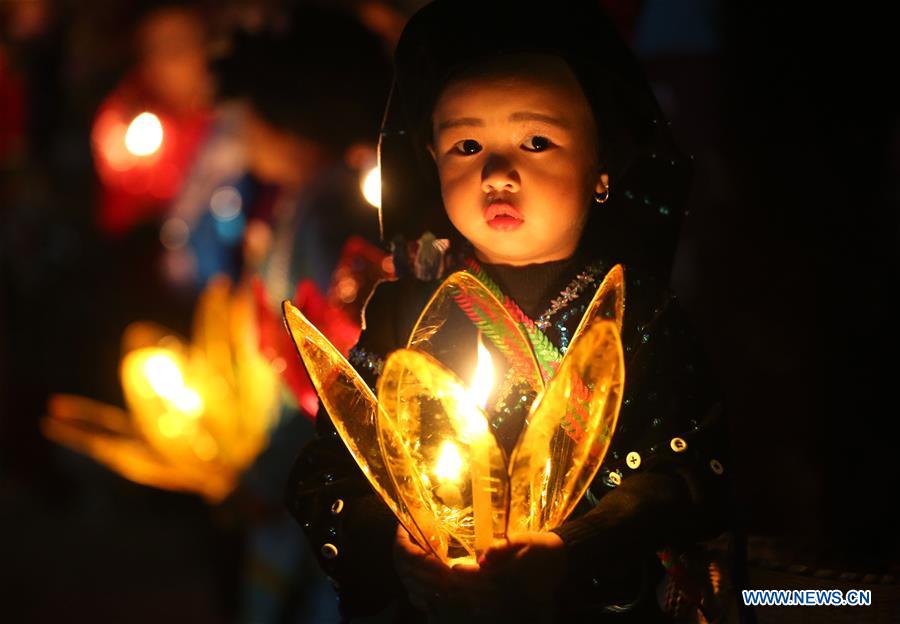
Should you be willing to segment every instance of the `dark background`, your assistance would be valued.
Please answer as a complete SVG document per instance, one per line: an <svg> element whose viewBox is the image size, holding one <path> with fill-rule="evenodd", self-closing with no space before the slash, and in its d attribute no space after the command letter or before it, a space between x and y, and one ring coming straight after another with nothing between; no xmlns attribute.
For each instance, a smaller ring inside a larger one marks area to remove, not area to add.
<svg viewBox="0 0 900 624"><path fill-rule="evenodd" d="M725 388L730 421L738 522L750 538L750 562L777 560L822 569L896 576L899 561L895 497L900 488L896 461L896 309L900 131L896 93L896 55L886 17L868 6L767 2L620 2L605 2L635 45L684 149L696 158L694 193L673 280L705 340ZM158 245L158 224L148 223L125 239L109 240L95 226L96 177L88 141L92 117L99 103L127 70L128 30L145 3L105 0L75 1L0 0L0 54L23 86L25 109L19 146L4 153L0 183L0 621L123 621L218 622L232 619L240 534L228 510L210 508L197 498L137 486L43 439L37 425L51 393L68 392L122 405L116 370L121 329L132 319L152 319L187 333L194 296L170 290L155 274L152 258ZM40 27L23 34L15 28L19 5L37 2L47 10ZM210 15L222 14L219 3L205 2Z"/></svg>

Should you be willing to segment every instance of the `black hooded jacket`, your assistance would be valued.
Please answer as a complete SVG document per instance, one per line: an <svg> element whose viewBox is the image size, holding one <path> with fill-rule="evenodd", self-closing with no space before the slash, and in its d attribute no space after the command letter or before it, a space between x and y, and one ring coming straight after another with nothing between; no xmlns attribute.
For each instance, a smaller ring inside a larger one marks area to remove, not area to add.
<svg viewBox="0 0 900 624"><path fill-rule="evenodd" d="M626 360L625 394L613 442L597 476L570 519L555 530L564 540L571 569L558 601L563 622L615 614L609 605L634 604L627 612L638 622L659 616L651 586L663 573L655 554L664 547L683 548L725 530L728 468L719 390L700 345L668 284L688 186L690 162L677 150L642 71L606 16L586 3L481 3L437 0L412 17L397 48L395 81L383 126L380 146L383 182L382 236L416 238L426 229L451 239L450 270L471 250L444 216L435 167L425 150L431 108L446 78L484 57L509 52L539 52L559 55L571 66L584 89L598 125L601 159L610 174L610 201L593 209L575 257L529 266L484 265L487 274L533 318L537 318L568 283L592 261L601 267L599 278L616 263L624 264L626 276L625 314L622 337ZM410 613L390 555L397 523L348 453L323 407L318 414L318 437L302 451L291 475L286 504L306 532L326 573L333 579L346 617L378 612L394 600L402 604L401 613ZM404 346L417 317L440 282L407 276L380 284L366 305L364 330L350 361L373 388L381 363L390 351ZM546 335L563 351L594 291L590 288L552 316Z"/></svg>

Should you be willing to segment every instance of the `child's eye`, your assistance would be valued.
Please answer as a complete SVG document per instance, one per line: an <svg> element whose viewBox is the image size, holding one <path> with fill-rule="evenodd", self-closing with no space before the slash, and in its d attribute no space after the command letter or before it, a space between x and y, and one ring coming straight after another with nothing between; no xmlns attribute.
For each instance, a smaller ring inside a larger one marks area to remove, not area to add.
<svg viewBox="0 0 900 624"><path fill-rule="evenodd" d="M538 152L544 151L554 144L549 139L542 136L536 135L527 138L522 144L521 147L527 151Z"/></svg>
<svg viewBox="0 0 900 624"><path fill-rule="evenodd" d="M466 155L470 155L475 154L481 151L482 147L476 140L468 139L457 142L453 146L453 151Z"/></svg>

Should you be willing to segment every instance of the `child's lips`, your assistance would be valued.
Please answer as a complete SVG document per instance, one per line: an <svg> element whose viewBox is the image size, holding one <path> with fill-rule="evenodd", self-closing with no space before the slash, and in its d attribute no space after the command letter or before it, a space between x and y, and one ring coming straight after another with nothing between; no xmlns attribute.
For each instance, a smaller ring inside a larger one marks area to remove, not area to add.
<svg viewBox="0 0 900 624"><path fill-rule="evenodd" d="M495 229L502 230L512 230L518 227L524 222L524 218L522 214L516 207L511 204L503 202L495 202L488 204L484 211L484 217L489 226Z"/></svg>

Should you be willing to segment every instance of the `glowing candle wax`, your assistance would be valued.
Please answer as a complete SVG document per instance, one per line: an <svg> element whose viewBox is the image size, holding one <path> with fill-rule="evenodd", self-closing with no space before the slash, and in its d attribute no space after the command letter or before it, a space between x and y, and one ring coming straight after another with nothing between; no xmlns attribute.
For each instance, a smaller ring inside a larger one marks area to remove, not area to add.
<svg viewBox="0 0 900 624"><path fill-rule="evenodd" d="M485 406L493 384L493 367L490 354L483 344L479 334L477 366L468 394L468 401L462 403L468 407L460 415L463 419L463 436L470 444L470 468L476 553L481 554L489 547L493 539L491 490L490 475L490 452L489 439L492 435L482 411Z"/></svg>

